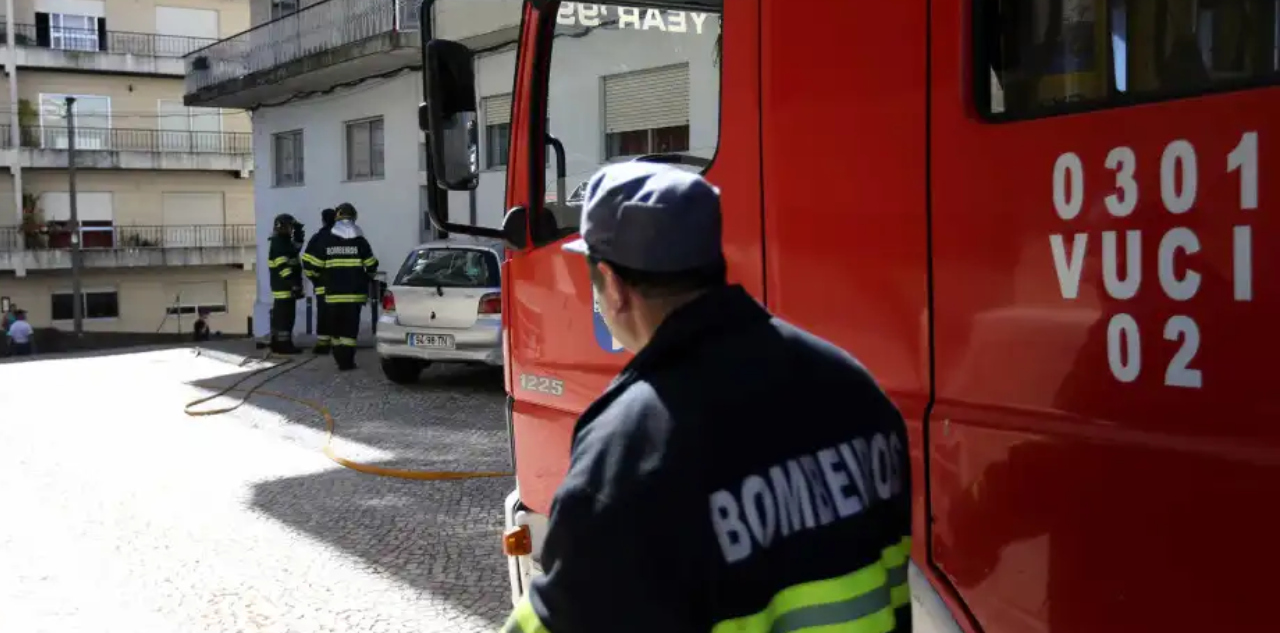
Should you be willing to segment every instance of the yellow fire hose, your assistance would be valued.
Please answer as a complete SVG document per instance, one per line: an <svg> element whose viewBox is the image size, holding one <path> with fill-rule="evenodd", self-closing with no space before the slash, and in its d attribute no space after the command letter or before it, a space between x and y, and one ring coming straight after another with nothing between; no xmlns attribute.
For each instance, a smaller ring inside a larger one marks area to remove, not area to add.
<svg viewBox="0 0 1280 633"><path fill-rule="evenodd" d="M204 417L220 415L232 412L246 404L253 395L268 396L292 402L310 408L324 419L326 436L323 453L334 462L349 469L368 474L403 479L433 481L502 477L511 476L510 472L419 471L389 468L356 462L342 457L333 450L332 443L336 422L330 411L322 404L285 394L261 389L266 384L313 361L317 357L311 357L299 362L287 357L279 357L280 362L254 370L213 394L187 403L183 409L187 416ZM231 393L243 394L233 406L216 409L196 411L195 407ZM283 366L288 367L247 388L239 386L252 378ZM277 357L268 352L257 358L245 358L240 364L241 368L253 361L265 363ZM197 347L197 356L202 351Z"/></svg>

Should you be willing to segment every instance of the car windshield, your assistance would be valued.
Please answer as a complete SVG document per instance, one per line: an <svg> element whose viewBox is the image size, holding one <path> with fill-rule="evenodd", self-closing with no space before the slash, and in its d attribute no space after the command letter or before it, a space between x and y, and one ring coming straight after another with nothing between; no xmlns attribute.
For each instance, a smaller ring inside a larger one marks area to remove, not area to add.
<svg viewBox="0 0 1280 633"><path fill-rule="evenodd" d="M409 256L394 285L416 287L486 288L500 286L500 281L497 259L493 254L483 250L448 248L429 248L416 251Z"/></svg>

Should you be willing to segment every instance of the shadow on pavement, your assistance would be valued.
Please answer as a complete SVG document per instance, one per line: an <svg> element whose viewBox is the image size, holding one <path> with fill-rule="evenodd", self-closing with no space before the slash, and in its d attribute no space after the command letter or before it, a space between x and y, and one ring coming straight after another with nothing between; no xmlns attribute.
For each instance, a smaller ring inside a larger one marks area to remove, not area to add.
<svg viewBox="0 0 1280 633"><path fill-rule="evenodd" d="M380 477L338 467L319 473L260 482L253 487L252 507L289 526L329 544L414 588L426 604L466 611L498 628L510 607L505 561L501 552L502 502L515 485L512 477L448 481L418 481ZM333 447L343 457L369 465L417 471L510 471L509 452L504 413L505 396L500 369L442 365L429 368L415 386L393 385L382 376L372 349L359 351L357 371L338 373L331 358L321 356L268 382L263 388L325 405L336 420ZM262 395L232 414L207 419L217 423L239 423L321 450L325 421L311 409L288 400ZM188 383L211 394L263 365L257 363L220 377ZM288 367L281 366L243 383L247 388ZM196 408L209 409L232 405L231 399L217 399ZM314 358L306 353L293 358L295 363ZM237 353L254 356L252 348Z"/></svg>

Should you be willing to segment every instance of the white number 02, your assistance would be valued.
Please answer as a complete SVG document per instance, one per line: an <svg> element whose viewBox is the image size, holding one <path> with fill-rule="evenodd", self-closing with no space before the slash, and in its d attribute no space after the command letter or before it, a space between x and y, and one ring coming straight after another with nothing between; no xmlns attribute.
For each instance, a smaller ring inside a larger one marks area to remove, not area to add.
<svg viewBox="0 0 1280 633"><path fill-rule="evenodd" d="M1202 371L1189 366L1197 354L1200 344L1200 334L1197 324L1190 317L1178 315L1172 317L1166 322L1163 333L1166 340L1176 342L1180 341L1181 345L1171 360L1165 372L1164 381L1165 386L1197 389L1202 387ZM1107 347L1108 365L1114 377L1120 382L1131 383L1137 379L1141 371L1141 337L1137 321L1130 314L1120 313L1112 316L1107 329Z"/></svg>

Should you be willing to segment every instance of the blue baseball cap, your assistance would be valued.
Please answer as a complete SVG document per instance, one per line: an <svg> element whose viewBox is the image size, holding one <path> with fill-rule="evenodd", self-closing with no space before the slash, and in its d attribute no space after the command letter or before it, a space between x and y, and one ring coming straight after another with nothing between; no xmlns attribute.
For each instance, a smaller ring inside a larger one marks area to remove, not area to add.
<svg viewBox="0 0 1280 633"><path fill-rule="evenodd" d="M581 238L562 246L565 251L603 260L638 271L659 273L688 271L712 267L723 262L720 191L698 174L667 164L639 162L627 162L604 167L591 177L585 191L580 226Z"/></svg>

